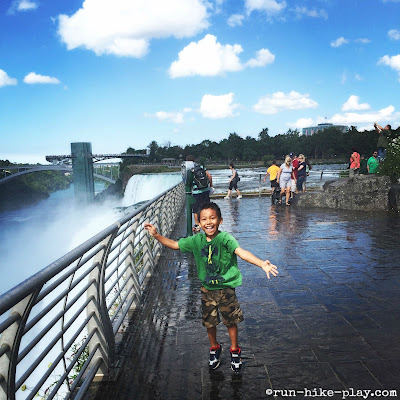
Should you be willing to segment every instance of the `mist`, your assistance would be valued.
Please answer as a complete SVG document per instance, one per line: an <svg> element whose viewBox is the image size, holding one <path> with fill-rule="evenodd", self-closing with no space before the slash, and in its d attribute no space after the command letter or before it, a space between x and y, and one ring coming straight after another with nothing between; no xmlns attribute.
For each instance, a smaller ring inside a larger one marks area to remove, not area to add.
<svg viewBox="0 0 400 400"><path fill-rule="evenodd" d="M0 213L0 271L3 277L0 281L0 293L4 293L32 275L44 268L121 218L127 208L139 202L149 200L178 183L181 179L180 174L150 175L135 175L128 183L123 199L116 201L109 201L101 204L97 203L85 206L77 205L74 199L73 187L51 194L49 198L40 202L33 206L18 210Z"/></svg>

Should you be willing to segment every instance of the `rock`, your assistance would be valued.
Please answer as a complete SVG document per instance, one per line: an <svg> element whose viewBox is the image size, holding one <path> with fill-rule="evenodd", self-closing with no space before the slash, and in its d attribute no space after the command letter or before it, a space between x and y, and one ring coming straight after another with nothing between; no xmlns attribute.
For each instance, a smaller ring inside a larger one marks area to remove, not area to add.
<svg viewBox="0 0 400 400"><path fill-rule="evenodd" d="M119 199L123 197L123 192L122 183L121 179L118 179L114 184L110 184L106 189L99 193L95 196L95 201L98 202L103 202L110 199Z"/></svg>
<svg viewBox="0 0 400 400"><path fill-rule="evenodd" d="M395 184L394 186L393 184L389 190L388 196L389 204L389 209L390 209L397 212L399 211L400 199L400 184Z"/></svg>
<svg viewBox="0 0 400 400"><path fill-rule="evenodd" d="M397 210L397 205L400 199L400 189L395 190L391 184L390 178L386 176L372 175L361 175L351 178L341 178L335 181L326 182L323 187L323 191L317 192L307 192L296 196L296 204L301 207L320 207L351 210L372 211L380 211ZM389 203L389 192L391 192L391 200Z"/></svg>

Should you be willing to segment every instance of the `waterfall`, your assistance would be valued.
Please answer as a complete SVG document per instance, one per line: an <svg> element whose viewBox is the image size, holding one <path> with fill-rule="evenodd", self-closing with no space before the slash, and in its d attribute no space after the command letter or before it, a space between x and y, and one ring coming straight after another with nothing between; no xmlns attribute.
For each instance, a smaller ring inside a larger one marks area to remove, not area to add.
<svg viewBox="0 0 400 400"><path fill-rule="evenodd" d="M123 207L127 207L137 203L150 200L179 183L182 180L181 173L169 173L167 174L147 174L135 175L131 177L126 187L122 204Z"/></svg>

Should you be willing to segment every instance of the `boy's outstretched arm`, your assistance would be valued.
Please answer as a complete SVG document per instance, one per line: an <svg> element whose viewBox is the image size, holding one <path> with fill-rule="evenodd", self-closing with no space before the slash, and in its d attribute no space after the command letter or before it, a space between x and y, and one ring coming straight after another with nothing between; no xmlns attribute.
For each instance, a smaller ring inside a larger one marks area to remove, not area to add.
<svg viewBox="0 0 400 400"><path fill-rule="evenodd" d="M245 261L246 261L260 267L261 268L266 272L268 279L270 279L270 274L274 275L272 276L277 276L278 272L277 266L273 264L268 260L263 261L254 255L250 252L239 247L235 249L235 254Z"/></svg>
<svg viewBox="0 0 400 400"><path fill-rule="evenodd" d="M175 250L179 250L179 247L178 242L171 239L165 237L159 234L153 224L148 223L144 223L144 228L149 232L152 237L157 240L163 245L167 247Z"/></svg>

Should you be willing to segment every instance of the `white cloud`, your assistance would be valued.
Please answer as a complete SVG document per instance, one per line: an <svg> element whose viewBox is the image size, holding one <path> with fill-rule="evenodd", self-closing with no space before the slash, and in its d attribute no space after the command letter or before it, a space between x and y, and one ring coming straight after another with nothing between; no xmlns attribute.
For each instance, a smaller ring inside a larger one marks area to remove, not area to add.
<svg viewBox="0 0 400 400"><path fill-rule="evenodd" d="M378 111L366 113L352 113L336 114L332 117L330 122L335 124L344 125L366 124L367 123L373 124L373 122L381 120L386 121L393 121L397 117L399 113L395 113L395 109L392 105Z"/></svg>
<svg viewBox="0 0 400 400"><path fill-rule="evenodd" d="M80 47L93 51L98 55L107 54L113 54L118 56L135 57L139 58L147 54L151 39L171 37L181 38L193 36L209 26L207 8L208 4L201 0L138 0L134 1L128 0L85 0L81 8L71 16L59 15L59 25L58 32L62 40L70 50Z"/></svg>
<svg viewBox="0 0 400 400"><path fill-rule="evenodd" d="M268 115L275 114L281 111L288 110L296 110L310 108L316 108L319 104L310 98L308 94L304 94L304 95L294 91L289 92L291 93L286 94L282 92L278 92L268 95L261 97L258 101L253 107L254 110L259 113Z"/></svg>
<svg viewBox="0 0 400 400"><path fill-rule="evenodd" d="M251 68L265 66L266 64L270 64L274 62L275 58L275 54L274 56L268 49L262 49L256 52L256 58L253 58L248 61L247 61L245 65Z"/></svg>
<svg viewBox="0 0 400 400"><path fill-rule="evenodd" d="M357 126L357 130L360 132L367 131L371 131L372 129L370 124L363 126Z"/></svg>
<svg viewBox="0 0 400 400"><path fill-rule="evenodd" d="M393 40L400 40L400 30L394 29L388 31L388 37Z"/></svg>
<svg viewBox="0 0 400 400"><path fill-rule="evenodd" d="M232 27L241 26L243 23L244 16L239 14L233 14L235 15L231 15L227 21L228 25Z"/></svg>
<svg viewBox="0 0 400 400"><path fill-rule="evenodd" d="M357 111L366 110L370 109L370 105L366 103L359 103L359 96L353 95L351 95L347 101L342 105L342 111L348 111L355 110Z"/></svg>
<svg viewBox="0 0 400 400"><path fill-rule="evenodd" d="M336 48L349 43L349 40L344 38L345 37L341 37L331 42L331 47L332 47Z"/></svg>
<svg viewBox="0 0 400 400"><path fill-rule="evenodd" d="M208 34L198 42L192 42L183 49L178 55L178 60L173 62L169 69L170 78L174 78L199 75L200 76L220 76L227 72L231 72L240 71L247 67L261 67L274 62L275 56L267 49L262 49L258 51L255 59L250 59L247 63L242 64L238 56L243 50L242 46L238 44L230 45L223 45L219 43L214 35Z"/></svg>
<svg viewBox="0 0 400 400"><path fill-rule="evenodd" d="M165 121L170 122L177 124L181 124L184 122L183 115L182 113L178 112L171 112L159 111L153 114L145 114L145 117L152 117L156 118L161 121Z"/></svg>
<svg viewBox="0 0 400 400"><path fill-rule="evenodd" d="M314 126L314 120L311 118L300 118L293 124L287 124L288 126L292 126L294 125L296 128L301 129L307 127Z"/></svg>
<svg viewBox="0 0 400 400"><path fill-rule="evenodd" d="M222 11L222 6L225 0L215 0L215 5L214 9L216 14L220 14ZM211 3L210 2L210 7L212 7Z"/></svg>
<svg viewBox="0 0 400 400"><path fill-rule="evenodd" d="M9 8L7 12L9 14L14 14L17 12L23 12L33 10L38 8L38 5L36 1L28 0L14 0Z"/></svg>
<svg viewBox="0 0 400 400"><path fill-rule="evenodd" d="M0 69L0 87L11 85L16 85L17 83L17 79L9 77L7 73L4 70Z"/></svg>
<svg viewBox="0 0 400 400"><path fill-rule="evenodd" d="M363 80L363 79L357 72L355 75L355 80L359 81Z"/></svg>
<svg viewBox="0 0 400 400"><path fill-rule="evenodd" d="M400 80L400 54L395 56L390 57L387 55L386 55L382 57L378 60L378 65L384 65L388 66L399 73L399 82Z"/></svg>
<svg viewBox="0 0 400 400"><path fill-rule="evenodd" d="M248 15L253 11L261 11L266 13L269 15L279 14L286 6L286 2L285 1L279 2L275 0L245 0L245 8Z"/></svg>
<svg viewBox="0 0 400 400"><path fill-rule="evenodd" d="M354 42L358 43L367 44L371 42L371 40L367 38L357 38L359 39L355 39Z"/></svg>
<svg viewBox="0 0 400 400"><path fill-rule="evenodd" d="M301 7L297 6L294 10L294 12L298 18L300 18L304 16L306 16L314 18L322 18L326 20L328 19L328 15L326 11L322 9L319 10L315 9L309 9L305 7Z"/></svg>
<svg viewBox="0 0 400 400"><path fill-rule="evenodd" d="M28 84L59 84L60 82L57 78L53 77L40 75L33 72L30 72L29 74L25 76L23 81Z"/></svg>
<svg viewBox="0 0 400 400"><path fill-rule="evenodd" d="M22 0L18 3L17 10L20 11L25 11L35 9L39 6L38 5L36 2L28 0Z"/></svg>
<svg viewBox="0 0 400 400"><path fill-rule="evenodd" d="M310 118L301 118L294 123L288 123L287 126L291 127L295 127L299 129L310 126L315 126L321 123L330 123L340 125L357 126L358 131L369 130L373 130L373 123L376 121L385 121L384 124L391 123L392 127L400 117L400 112L395 112L395 108L391 105L378 111L372 111L365 113L350 112L342 113L338 113L332 116L330 119L320 116L314 119Z"/></svg>
<svg viewBox="0 0 400 400"><path fill-rule="evenodd" d="M243 51L241 46L237 44L233 45L222 45L216 41L216 37L212 35L208 34L203 39L198 42L192 42L181 51L178 56L178 60L172 63L169 70L169 74L171 78L199 75L202 76L214 76L221 75L228 71L238 71L244 69L237 55Z"/></svg>
<svg viewBox="0 0 400 400"><path fill-rule="evenodd" d="M238 115L234 110L240 106L233 103L234 97L234 93L228 93L230 94L216 96L207 94L203 96L200 108L200 112L204 118L217 119L232 117Z"/></svg>

